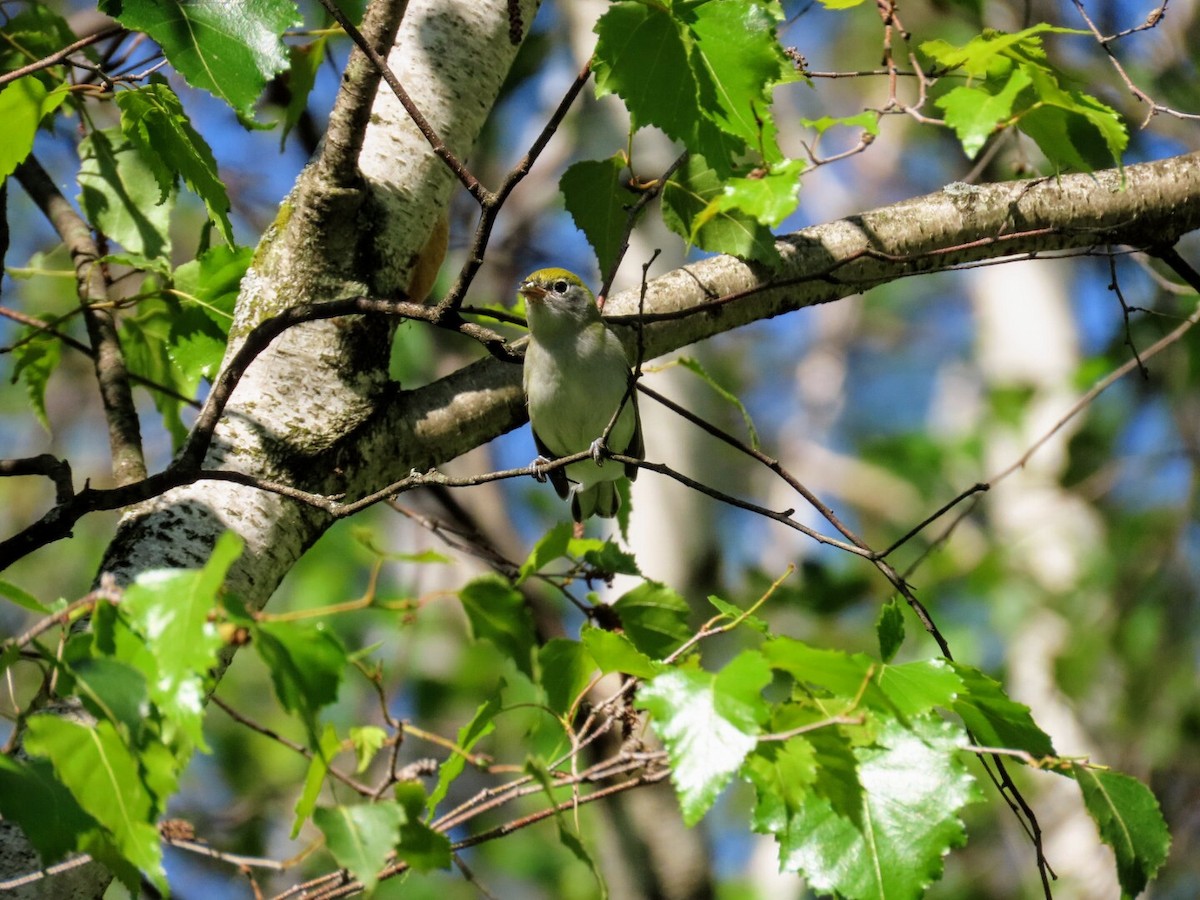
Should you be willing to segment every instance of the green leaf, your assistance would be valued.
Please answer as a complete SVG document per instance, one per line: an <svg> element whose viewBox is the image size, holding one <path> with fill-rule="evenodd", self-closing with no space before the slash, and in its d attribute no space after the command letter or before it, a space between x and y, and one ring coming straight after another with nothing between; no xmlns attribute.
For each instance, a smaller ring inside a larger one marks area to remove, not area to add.
<svg viewBox="0 0 1200 900"><path fill-rule="evenodd" d="M747 615L745 610L715 595L709 595L707 599L720 613L732 622L740 620L740 624L748 626L765 635L770 632L770 625L764 620L754 615Z"/></svg>
<svg viewBox="0 0 1200 900"><path fill-rule="evenodd" d="M772 667L788 673L800 683L820 687L840 696L852 698L862 692L865 700L878 704L883 697L872 682L878 663L862 653L850 654L840 651L815 648L791 638L781 637L770 640L763 645L762 651Z"/></svg>
<svg viewBox="0 0 1200 900"><path fill-rule="evenodd" d="M771 116L772 88L782 80L792 80L792 67L786 58L775 32L783 13L776 4L745 0L724 0L718 3L696 4L691 11L695 18L690 24L694 39L690 56L694 68L708 77L697 77L701 109L725 133L736 136L748 147L759 150L766 162L773 164L781 160Z"/></svg>
<svg viewBox="0 0 1200 900"><path fill-rule="evenodd" d="M755 789L756 802L751 817L751 826L754 831L766 834L779 834L786 831L789 819L799 811L805 795L819 775L815 753L810 742L804 736L795 736L784 742L772 741L759 744L747 759L742 771L744 776Z"/></svg>
<svg viewBox="0 0 1200 900"><path fill-rule="evenodd" d="M253 644L270 671L276 695L286 709L301 716L314 743L317 732L317 715L320 709L336 700L341 678L346 666L346 652L340 641L320 623L315 625L292 622L261 622L252 629Z"/></svg>
<svg viewBox="0 0 1200 900"><path fill-rule="evenodd" d="M1024 68L1014 69L998 91L978 87L956 87L935 101L935 105L944 110L946 124L954 130L967 156L973 158L982 148L986 140L1012 117L1014 104L1019 94L1033 82Z"/></svg>
<svg viewBox="0 0 1200 900"><path fill-rule="evenodd" d="M45 615L50 614L51 610L30 593L8 581L0 580L0 595L5 597L14 603L30 611Z"/></svg>
<svg viewBox="0 0 1200 900"><path fill-rule="evenodd" d="M620 548L613 540L602 541L584 540L571 540L568 551L573 555L579 555L589 565L600 572L608 574L621 574L635 576L641 575L634 555ZM623 480L618 485L618 490L622 491L623 498L622 503L628 500L628 482Z"/></svg>
<svg viewBox="0 0 1200 900"><path fill-rule="evenodd" d="M685 667L666 672L647 682L638 692L637 705L653 714L652 726L665 744L672 767L671 779L676 788L685 821L690 827L702 817L757 743L757 724L766 707L759 693L771 679L766 662L757 653L747 652L738 657L719 676Z"/></svg>
<svg viewBox="0 0 1200 900"><path fill-rule="evenodd" d="M365 771L377 753L386 742L387 734L383 729L376 726L364 726L349 728L349 738L354 749L357 761L356 772L360 774Z"/></svg>
<svg viewBox="0 0 1200 900"><path fill-rule="evenodd" d="M517 583L522 583L532 575L543 570L550 563L567 556L573 528L571 522L560 522L545 533L537 542L520 568Z"/></svg>
<svg viewBox="0 0 1200 900"><path fill-rule="evenodd" d="M892 598L881 609L876 625L877 636L880 648L880 657L885 663L890 662L903 643L905 634L903 609L896 599Z"/></svg>
<svg viewBox="0 0 1200 900"><path fill-rule="evenodd" d="M224 101L245 120L253 119L253 106L269 79L286 68L288 61L281 35L287 29L301 23L294 3L289 0L249 0L234 4L217 0L101 0L100 8L129 28L147 33L162 49L167 58L192 86L205 90Z"/></svg>
<svg viewBox="0 0 1200 900"><path fill-rule="evenodd" d="M619 153L606 160L588 160L575 163L566 170L559 183L566 207L578 229L583 232L596 255L601 273L609 273L619 258L629 225L629 209L635 199L628 190L623 176L626 166L624 158Z"/></svg>
<svg viewBox="0 0 1200 900"><path fill-rule="evenodd" d="M169 229L175 191L162 196L151 168L142 157L141 149L116 127L92 132L80 142L78 151L81 165L77 180L82 190L78 199L92 226L132 253L151 258L169 258L171 247Z"/></svg>
<svg viewBox="0 0 1200 900"><path fill-rule="evenodd" d="M1110 165L1120 165L1122 152L1128 143L1128 135L1116 111L1091 96L1075 90L1063 90L1051 74L1036 69L1032 74L1036 101L1018 121L1018 127L1034 140L1056 170L1072 169L1087 172Z"/></svg>
<svg viewBox="0 0 1200 900"><path fill-rule="evenodd" d="M549 708L557 715L566 715L588 684L596 668L581 642L560 638L554 638L541 647L538 653L540 676L539 682L545 691Z"/></svg>
<svg viewBox="0 0 1200 900"><path fill-rule="evenodd" d="M670 587L654 581L645 581L619 598L612 607L620 619L626 634L638 650L654 659L663 659L691 637L692 631L689 625L690 609L686 601Z"/></svg>
<svg viewBox="0 0 1200 900"><path fill-rule="evenodd" d="M1117 862L1118 877L1124 896L1134 897L1141 893L1166 860L1171 842L1170 835L1158 803L1150 789L1135 778L1120 773L1091 768L1077 763L1071 773L1079 783L1087 810L1096 823L1102 840L1112 848Z"/></svg>
<svg viewBox="0 0 1200 900"><path fill-rule="evenodd" d="M822 116L816 119L800 118L800 124L805 127L813 128L820 136L833 127L851 127L860 128L872 135L879 135L879 114L872 111L865 111L855 115L843 117Z"/></svg>
<svg viewBox="0 0 1200 900"><path fill-rule="evenodd" d="M778 225L797 208L801 173L806 166L803 160L781 160L769 169L757 169L743 177L732 177L725 180L722 190L699 215L693 225L693 231L700 228L720 212L744 213L762 225L772 227Z"/></svg>
<svg viewBox="0 0 1200 900"><path fill-rule="evenodd" d="M324 835L327 846L340 866L350 871L363 885L365 891L369 893L378 884L378 874L386 862L388 855L400 840L400 827L406 818L404 810L396 802L384 801L378 803L315 809L313 816L314 822Z"/></svg>
<svg viewBox="0 0 1200 900"><path fill-rule="evenodd" d="M4 123L4 140L0 142L0 182L8 177L32 150L36 131L43 118L59 106L67 96L66 85L49 91L37 78L27 77L13 82L0 90L0 122Z"/></svg>
<svg viewBox="0 0 1200 900"><path fill-rule="evenodd" d="M608 891L599 866L584 844L580 835L574 832L569 826L566 818L560 810L554 809L554 816L560 843L571 852L574 857L588 867L596 881L598 890L596 896L604 900L608 897ZM550 773L542 761L530 758L526 762L525 769L543 788L551 804L557 804L558 800Z"/></svg>
<svg viewBox="0 0 1200 900"><path fill-rule="evenodd" d="M193 260L178 267L173 274L173 291L183 301L171 319L167 352L187 395L194 394L201 378L212 380L224 355L236 301L242 279L252 259L253 248L233 248L220 245L209 248Z"/></svg>
<svg viewBox="0 0 1200 900"><path fill-rule="evenodd" d="M218 596L229 568L242 552L243 542L234 532L226 532L218 540L206 565L200 570L159 570L143 573L126 591L121 607L133 626L144 638L155 665L155 671L146 673L150 678L151 696L170 724L184 733L194 745L207 752L202 727L208 673L217 663L223 642L211 617L218 604ZM171 728L163 735L169 742L172 738Z"/></svg>
<svg viewBox="0 0 1200 900"><path fill-rule="evenodd" d="M635 128L650 124L658 126L670 137L690 145L695 141L698 123L704 117L699 105L698 91L690 65L683 31L666 6L628 2L615 2L594 25L598 38L593 59L597 98L616 93L624 101L631 114Z"/></svg>
<svg viewBox="0 0 1200 900"><path fill-rule="evenodd" d="M415 871L424 872L449 868L452 862L451 844L447 836L432 829L421 820L423 809L428 802L422 784L411 781L396 783L393 793L407 815L401 826L398 853Z"/></svg>
<svg viewBox="0 0 1200 900"><path fill-rule="evenodd" d="M676 358L675 362L692 372L697 376L723 399L737 408L747 429L751 446L757 450L761 447L759 435L749 412L745 406L737 396L722 385L709 373L697 359L690 357L685 356Z"/></svg>
<svg viewBox="0 0 1200 900"><path fill-rule="evenodd" d="M653 677L663 671L663 666L637 649L626 635L608 631L590 626L585 626L581 634L581 642L602 672L606 674L616 671L644 679Z"/></svg>
<svg viewBox="0 0 1200 900"><path fill-rule="evenodd" d="M466 762L465 755L471 752L476 743L495 729L495 718L502 706L498 692L477 708L472 720L461 728L457 734L456 745L461 752L452 754L439 766L438 783L430 794L426 804L427 811L431 813L446 795L452 782L462 773Z"/></svg>
<svg viewBox="0 0 1200 900"><path fill-rule="evenodd" d="M952 707L973 735L976 743L984 746L1023 750L1037 758L1056 755L1051 740L1035 723L1028 707L1010 699L998 682L973 667L958 663L950 663L952 667L963 683L963 690Z"/></svg>
<svg viewBox="0 0 1200 900"><path fill-rule="evenodd" d="M709 206L724 195L724 182L705 158L693 153L687 161L665 184L662 196L663 218L670 229L704 250L729 254L770 265L778 262L779 256L771 230L750 216L736 209L711 211Z"/></svg>
<svg viewBox="0 0 1200 900"><path fill-rule="evenodd" d="M507 657L512 659L520 671L533 680L532 652L535 641L532 617L521 594L508 581L496 576L485 576L472 581L462 588L459 595L476 639L485 639L491 642Z"/></svg>
<svg viewBox="0 0 1200 900"><path fill-rule="evenodd" d="M141 150L143 159L151 168L159 185L160 197L165 198L181 177L190 189L204 202L210 218L230 246L234 244L232 226L228 217L230 203L211 150L205 140L192 126L177 96L164 79L155 73L146 85L135 89L118 91L114 97L121 112L121 129Z"/></svg>
<svg viewBox="0 0 1200 900"><path fill-rule="evenodd" d="M123 317L121 321L120 339L130 371L161 385L171 388L176 394L185 395L193 392L182 381L169 356L170 335L175 312L171 305L161 299L147 299L139 303L136 314ZM184 404L173 394L153 390L151 397L173 441L173 446L178 447L186 437L187 431L180 416Z"/></svg>
<svg viewBox="0 0 1200 900"><path fill-rule="evenodd" d="M292 44L287 46L289 65L285 78L288 95L288 101L284 116L280 139L280 149L283 149L287 138L307 109L309 96L314 85L317 73L325 58L327 38L323 36L306 44L298 45Z"/></svg>
<svg viewBox="0 0 1200 900"><path fill-rule="evenodd" d="M813 889L852 898L890 898L917 897L942 874L942 858L949 849L965 843L966 833L957 813L965 804L981 800L980 790L954 754L962 738L961 732L945 722L927 718L917 720L911 730L894 721L887 722L872 745L857 748L858 770L864 792L858 821L837 812L827 799L811 790L791 799L797 810L786 809L786 829L771 827L780 842L782 868L802 873ZM759 816L761 824L775 826L781 817L778 810Z"/></svg>
<svg viewBox="0 0 1200 900"><path fill-rule="evenodd" d="M58 778L70 791L80 806L107 830L121 854L148 877L163 892L167 891L158 832L154 824L155 809L152 797L140 777L137 761L110 722L102 721L90 727L50 715L35 715L28 720L25 748L31 755L49 759Z"/></svg>
<svg viewBox="0 0 1200 900"><path fill-rule="evenodd" d="M45 406L45 390L50 377L59 364L61 357L61 345L57 338L38 336L18 344L12 351L14 361L12 378L24 384L26 393L36 418L47 433L52 433ZM28 335L33 329L25 330L23 337Z"/></svg>
<svg viewBox="0 0 1200 900"><path fill-rule="evenodd" d="M142 672L130 665L111 658L84 658L67 667L73 683L72 692L77 694L88 710L97 718L104 719L119 727L125 740L136 742L148 710L147 681Z"/></svg>
<svg viewBox="0 0 1200 900"><path fill-rule="evenodd" d="M939 707L949 709L963 686L961 679L945 660L940 658L895 665L886 664L880 667L874 681L897 711L903 715L913 715Z"/></svg>
<svg viewBox="0 0 1200 900"><path fill-rule="evenodd" d="M76 41L78 37L63 17L43 3L32 2L23 4L19 13L5 20L3 30L3 38L0 42L0 72L7 72L44 58ZM36 78L46 78L52 75L55 69L36 74Z"/></svg>
<svg viewBox="0 0 1200 900"><path fill-rule="evenodd" d="M56 777L50 764L41 759L19 760L0 754L0 816L18 825L37 851L44 865L51 865L79 848L81 835L98 828L97 822L82 809L72 794Z"/></svg>
<svg viewBox="0 0 1200 900"><path fill-rule="evenodd" d="M341 749L341 742L333 725L326 724L315 749L307 770L303 788L294 808L295 815L290 836L294 841L305 822L313 814L331 762Z"/></svg>

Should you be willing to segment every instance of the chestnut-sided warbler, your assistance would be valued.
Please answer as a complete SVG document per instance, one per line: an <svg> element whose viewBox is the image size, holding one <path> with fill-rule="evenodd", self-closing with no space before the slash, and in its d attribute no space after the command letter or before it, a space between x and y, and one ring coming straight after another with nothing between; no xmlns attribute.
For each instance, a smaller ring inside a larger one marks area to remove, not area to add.
<svg viewBox="0 0 1200 900"><path fill-rule="evenodd" d="M558 267L536 271L521 282L518 293L524 298L531 339L525 352L523 382L535 442L542 462L590 450L593 456L547 472L560 497L570 498L572 517L578 523L593 515L613 517L621 503L616 484L623 478L635 479L638 467L604 458L601 448L641 459L644 455L640 423L628 360L622 343L603 322L593 295L577 275ZM604 436L615 415L616 419L605 441Z"/></svg>

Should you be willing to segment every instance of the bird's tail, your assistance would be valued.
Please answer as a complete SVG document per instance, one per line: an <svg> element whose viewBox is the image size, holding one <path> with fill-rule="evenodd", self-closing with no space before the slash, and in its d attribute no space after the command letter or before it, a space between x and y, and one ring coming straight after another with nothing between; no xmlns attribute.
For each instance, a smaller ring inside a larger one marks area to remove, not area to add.
<svg viewBox="0 0 1200 900"><path fill-rule="evenodd" d="M577 489L572 494L571 505L572 516L575 522L582 522L593 515L605 518L613 518L620 507L620 497L616 481L601 481L581 491Z"/></svg>

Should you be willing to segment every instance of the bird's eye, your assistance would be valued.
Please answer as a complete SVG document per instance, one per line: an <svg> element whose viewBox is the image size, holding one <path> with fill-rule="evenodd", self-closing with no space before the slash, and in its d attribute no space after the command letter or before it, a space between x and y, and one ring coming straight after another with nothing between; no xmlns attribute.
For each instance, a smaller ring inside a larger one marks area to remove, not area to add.
<svg viewBox="0 0 1200 900"><path fill-rule="evenodd" d="M564 280L561 279L554 282L553 289L556 294L566 294L568 287L568 283Z"/></svg>

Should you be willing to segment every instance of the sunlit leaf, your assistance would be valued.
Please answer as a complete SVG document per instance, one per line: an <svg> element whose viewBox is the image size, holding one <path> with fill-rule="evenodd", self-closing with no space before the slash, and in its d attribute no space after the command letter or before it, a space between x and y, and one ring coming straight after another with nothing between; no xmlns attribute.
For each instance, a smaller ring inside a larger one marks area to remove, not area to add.
<svg viewBox="0 0 1200 900"><path fill-rule="evenodd" d="M39 715L29 718L24 748L32 755L49 759L57 777L71 792L80 806L108 831L122 855L148 877L162 892L167 890L158 832L154 823L156 811L152 797L139 776L138 762L110 722L102 721L91 727L51 715Z"/></svg>
<svg viewBox="0 0 1200 900"><path fill-rule="evenodd" d="M131 29L145 32L160 45L171 63L193 87L205 90L224 101L244 119L253 118L252 107L269 79L287 67L288 59L281 35L287 29L301 23L293 0L248 0L235 4L214 0L101 0L100 9Z"/></svg>
<svg viewBox="0 0 1200 900"><path fill-rule="evenodd" d="M403 809L395 802L385 801L376 803L316 809L313 814L314 822L324 835L326 844L340 866L350 871L363 885L366 892L372 891L378 883L378 872L385 864L389 853L399 841L401 824L406 818Z"/></svg>
<svg viewBox="0 0 1200 900"><path fill-rule="evenodd" d="M1120 773L1076 765L1071 772L1080 785L1086 808L1096 824L1102 840L1111 847L1116 857L1118 877L1124 894L1130 897L1138 896L1166 861L1171 842L1171 838L1157 800L1147 786L1136 779Z"/></svg>

